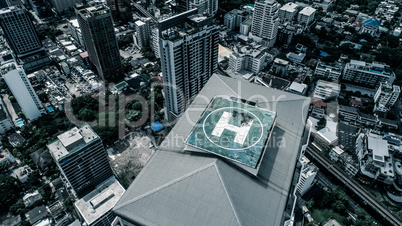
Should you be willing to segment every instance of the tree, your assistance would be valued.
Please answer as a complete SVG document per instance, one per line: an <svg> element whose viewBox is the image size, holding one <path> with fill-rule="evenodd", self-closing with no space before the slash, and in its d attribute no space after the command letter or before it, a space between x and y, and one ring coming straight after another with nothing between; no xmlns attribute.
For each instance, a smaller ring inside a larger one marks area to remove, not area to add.
<svg viewBox="0 0 402 226"><path fill-rule="evenodd" d="M142 115L140 111L136 110L128 110L127 114L126 116L128 120L133 122L137 121L141 118L141 114Z"/></svg>
<svg viewBox="0 0 402 226"><path fill-rule="evenodd" d="M9 166L10 165L8 161L4 161L6 162L0 163L0 173L1 173L6 170L8 170Z"/></svg>
<svg viewBox="0 0 402 226"><path fill-rule="evenodd" d="M9 96L9 98L8 98L10 102L16 102L16 98L13 96Z"/></svg>
<svg viewBox="0 0 402 226"><path fill-rule="evenodd" d="M323 117L317 122L316 129L317 131L322 129L325 128L326 124L326 120L325 117Z"/></svg>
<svg viewBox="0 0 402 226"><path fill-rule="evenodd" d="M25 205L22 199L19 199L15 204L10 207L10 211L15 215L20 215L18 214L24 213L28 211L29 210L25 208Z"/></svg>
<svg viewBox="0 0 402 226"><path fill-rule="evenodd" d="M0 176L0 209L3 210L7 210L9 205L13 203L14 203L21 191L21 184L16 178L9 176Z"/></svg>

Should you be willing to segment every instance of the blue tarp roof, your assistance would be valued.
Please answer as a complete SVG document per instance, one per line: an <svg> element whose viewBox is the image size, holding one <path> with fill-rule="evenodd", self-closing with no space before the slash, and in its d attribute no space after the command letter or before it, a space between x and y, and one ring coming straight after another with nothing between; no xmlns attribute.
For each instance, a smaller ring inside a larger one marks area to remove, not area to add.
<svg viewBox="0 0 402 226"><path fill-rule="evenodd" d="M162 130L164 128L162 124L158 121L157 121L153 123L152 123L151 127L154 132L156 132Z"/></svg>
<svg viewBox="0 0 402 226"><path fill-rule="evenodd" d="M325 52L321 52L320 56L325 57L331 56L332 55Z"/></svg>
<svg viewBox="0 0 402 226"><path fill-rule="evenodd" d="M364 19L363 23L369 26L375 27L379 27L381 24L382 23L378 20L374 18L369 18L365 20Z"/></svg>

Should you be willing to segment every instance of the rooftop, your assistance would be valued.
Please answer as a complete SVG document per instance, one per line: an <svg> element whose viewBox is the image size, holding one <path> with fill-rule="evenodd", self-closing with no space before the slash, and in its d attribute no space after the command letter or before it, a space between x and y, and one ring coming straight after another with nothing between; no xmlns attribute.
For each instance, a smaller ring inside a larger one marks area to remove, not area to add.
<svg viewBox="0 0 402 226"><path fill-rule="evenodd" d="M280 10L283 10L289 12L295 12L297 9L298 5L294 3L290 2L286 4L281 7Z"/></svg>
<svg viewBox="0 0 402 226"><path fill-rule="evenodd" d="M315 14L316 9L315 9L311 7L306 7L304 8L298 13L301 14L309 16L313 14L314 12Z"/></svg>
<svg viewBox="0 0 402 226"><path fill-rule="evenodd" d="M378 162L385 162L385 157L389 157L388 143L387 141L380 138L376 138L371 136L368 136L368 149L372 150L373 154L373 159Z"/></svg>
<svg viewBox="0 0 402 226"><path fill-rule="evenodd" d="M103 14L107 13L109 10L109 9L106 5L102 4L100 5L95 6L84 8L85 9L80 9L78 10L80 14L81 14L86 18L87 18Z"/></svg>
<svg viewBox="0 0 402 226"><path fill-rule="evenodd" d="M189 146L197 148L245 165L251 167L256 168L262 156L265 148L266 142L275 123L276 113L268 110L256 107L243 103L237 101L233 98L227 99L216 96L211 102L193 129L193 130L185 142Z"/></svg>
<svg viewBox="0 0 402 226"><path fill-rule="evenodd" d="M299 93L303 93L307 87L307 85L302 83L292 82L289 88L288 89L292 91L298 92Z"/></svg>
<svg viewBox="0 0 402 226"><path fill-rule="evenodd" d="M269 223L273 225L282 225L284 220L292 184L296 162L299 158L301 145L307 141L304 131L310 99L294 94L239 80L217 75L213 75L168 135L114 208L115 214L134 224L153 225L192 225L196 224L211 225L263 225ZM232 96L256 102L259 108L274 109L277 114L276 125L270 138L257 177L245 172L235 165L213 154L189 152L185 151L184 139L189 136L194 125L202 116L215 96L228 98Z"/></svg>
<svg viewBox="0 0 402 226"><path fill-rule="evenodd" d="M57 135L57 139L47 145L49 150L52 155L57 161L63 158L79 148L80 147L96 139L100 139L98 135L86 124L85 124L78 128L75 127L58 136Z"/></svg>
<svg viewBox="0 0 402 226"><path fill-rule="evenodd" d="M9 63L1 66L0 69L0 74L3 75L4 75L13 70L17 69L21 69L21 67L19 66L14 62L10 63Z"/></svg>
<svg viewBox="0 0 402 226"><path fill-rule="evenodd" d="M75 202L74 204L76 208L79 212L87 224L87 225L91 225L93 223L99 218L112 209L118 201L123 195L125 191L121 184L113 177L104 182L100 185L93 191L87 195L80 199Z"/></svg>

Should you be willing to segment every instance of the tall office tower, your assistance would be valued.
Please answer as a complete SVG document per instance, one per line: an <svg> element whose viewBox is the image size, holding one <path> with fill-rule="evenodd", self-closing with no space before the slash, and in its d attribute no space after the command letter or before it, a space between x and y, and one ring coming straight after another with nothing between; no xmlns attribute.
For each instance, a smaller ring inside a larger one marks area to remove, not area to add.
<svg viewBox="0 0 402 226"><path fill-rule="evenodd" d="M135 27L136 31L134 39L135 44L140 48L148 47L150 45L151 33L150 23L151 18L144 18L135 22Z"/></svg>
<svg viewBox="0 0 402 226"><path fill-rule="evenodd" d="M256 0L255 5L252 23L251 30L252 35L262 38L262 43L268 47L272 47L275 43L277 35L278 30L279 18L279 4L274 0Z"/></svg>
<svg viewBox="0 0 402 226"><path fill-rule="evenodd" d="M31 20L25 8L21 6L14 6L6 8L0 9L0 24L8 42L19 64L24 66L25 70L32 71L44 66L50 63L50 59L47 55L43 46L39 39L35 29Z"/></svg>
<svg viewBox="0 0 402 226"><path fill-rule="evenodd" d="M176 0L177 10L180 13L196 8L198 9L198 13L203 14L201 13L213 14L213 15L217 13L218 9L218 0Z"/></svg>
<svg viewBox="0 0 402 226"><path fill-rule="evenodd" d="M51 5L53 6L58 13L62 13L64 11L74 7L77 4L79 4L83 2L82 0L67 0L69 1L63 0L50 0Z"/></svg>
<svg viewBox="0 0 402 226"><path fill-rule="evenodd" d="M11 63L5 65L0 68L2 76L16 99L22 110L27 119L34 120L46 113L46 111L38 97L35 92L22 67L15 64L15 63Z"/></svg>
<svg viewBox="0 0 402 226"><path fill-rule="evenodd" d="M108 0L107 3L111 10L112 16L115 22L120 21L123 23L127 23L127 22L132 20L133 18L131 7L131 1L129 0Z"/></svg>
<svg viewBox="0 0 402 226"><path fill-rule="evenodd" d="M196 10L192 10L158 22L160 34L159 44L163 77L167 121L172 121L181 115L192 100L196 96L206 83L213 73L217 72L218 62L218 30L216 26L212 24L212 19L198 14L189 16L186 15L196 12Z"/></svg>
<svg viewBox="0 0 402 226"><path fill-rule="evenodd" d="M102 183L113 175L111 168L108 161L107 155L103 146L101 138L86 124L79 127L75 127L58 136L57 139L47 145L50 152L68 185L73 189L78 197L82 197L94 190L96 186Z"/></svg>
<svg viewBox="0 0 402 226"><path fill-rule="evenodd" d="M98 74L104 79L111 81L120 79L124 74L117 41L114 30L113 22L110 10L107 6L103 5L90 7L87 8L76 9L76 13L81 30L91 63L95 66Z"/></svg>

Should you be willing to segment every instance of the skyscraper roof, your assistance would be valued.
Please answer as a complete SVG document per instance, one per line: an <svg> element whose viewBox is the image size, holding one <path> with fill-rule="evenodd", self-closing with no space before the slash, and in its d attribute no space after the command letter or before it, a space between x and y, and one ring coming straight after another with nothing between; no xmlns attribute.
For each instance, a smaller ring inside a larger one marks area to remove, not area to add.
<svg viewBox="0 0 402 226"><path fill-rule="evenodd" d="M301 146L305 140L304 132L310 99L293 94L225 77L213 75L208 82L160 146L153 156L116 205L113 211L119 216L132 223L148 225L208 225L278 225L284 222L285 212L297 159L299 158ZM276 125L271 136L257 176L252 176L227 160L212 154L191 153L186 151L184 141L192 131L193 127L214 96L228 97L233 96L247 100L255 101L258 107L271 110L277 113Z"/></svg>

